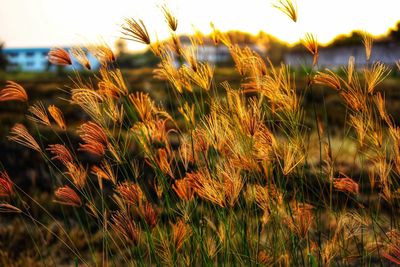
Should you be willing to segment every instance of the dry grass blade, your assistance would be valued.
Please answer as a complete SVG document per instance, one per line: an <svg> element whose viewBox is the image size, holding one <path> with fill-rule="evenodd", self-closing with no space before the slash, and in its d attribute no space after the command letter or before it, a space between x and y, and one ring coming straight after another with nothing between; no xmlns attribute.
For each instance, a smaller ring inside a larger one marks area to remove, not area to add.
<svg viewBox="0 0 400 267"><path fill-rule="evenodd" d="M317 62L318 58L318 43L317 39L314 35L310 33L306 33L306 34L303 40L302 41L303 44L314 57L313 58L313 66L315 66Z"/></svg>
<svg viewBox="0 0 400 267"><path fill-rule="evenodd" d="M29 99L28 98L27 94L24 88L20 85L12 81L7 81L6 86L6 87L1 90L0 91L0 102L5 101L9 101L13 100L18 101L25 102Z"/></svg>
<svg viewBox="0 0 400 267"><path fill-rule="evenodd" d="M46 150L48 151L53 155L52 160L58 160L65 165L69 164L67 163L72 163L74 160L72 155L68 148L63 145L59 144L50 144Z"/></svg>
<svg viewBox="0 0 400 267"><path fill-rule="evenodd" d="M55 198L57 198L53 201L63 205L79 207L82 205L82 202L80 198L76 192L68 186L64 186L59 188L55 191Z"/></svg>
<svg viewBox="0 0 400 267"><path fill-rule="evenodd" d="M178 24L178 20L177 19L165 5L164 4L161 8L166 21L167 22L170 29L175 32L177 28Z"/></svg>
<svg viewBox="0 0 400 267"><path fill-rule="evenodd" d="M8 139L15 142L39 152L43 152L42 151L40 147L36 141L29 133L25 126L21 124L17 123L13 127L10 132L10 136L8 136Z"/></svg>
<svg viewBox="0 0 400 267"><path fill-rule="evenodd" d="M116 58L113 52L109 46L105 42L101 42L100 44L93 45L89 45L88 48L89 52L104 65L105 64L106 64L109 62L113 62L117 59Z"/></svg>
<svg viewBox="0 0 400 267"><path fill-rule="evenodd" d="M57 124L62 130L66 130L67 129L64 117L62 111L57 107L53 105L50 105L48 108L48 110L51 116Z"/></svg>
<svg viewBox="0 0 400 267"><path fill-rule="evenodd" d="M390 73L390 71L387 66L386 67L383 63L377 62L375 63L374 63L371 69L366 69L364 70L365 78L367 86L367 92L371 94L373 93L377 85L381 83Z"/></svg>
<svg viewBox="0 0 400 267"><path fill-rule="evenodd" d="M14 194L13 185L13 184L7 172L5 171L1 172L0 173L0 197L9 197L13 195Z"/></svg>
<svg viewBox="0 0 400 267"><path fill-rule="evenodd" d="M48 54L48 59L51 64L58 65L71 65L72 63L70 56L68 52L62 48L52 48Z"/></svg>
<svg viewBox="0 0 400 267"><path fill-rule="evenodd" d="M81 138L84 142L84 144L80 144L80 150L86 151L100 156L104 154L108 144L108 139L106 134L101 126L96 123L90 121L81 125L78 132Z"/></svg>
<svg viewBox="0 0 400 267"><path fill-rule="evenodd" d="M29 107L28 110L33 116L27 116L28 118L29 119L34 122L43 124L47 126L50 126L51 124L45 108L42 102L39 102Z"/></svg>
<svg viewBox="0 0 400 267"><path fill-rule="evenodd" d="M70 49L71 53L79 63L83 66L88 70L91 70L91 66L86 52L83 48L79 47L74 47Z"/></svg>
<svg viewBox="0 0 400 267"><path fill-rule="evenodd" d="M295 22L297 22L298 16L298 11L297 6L295 2L291 0L278 0L276 4L272 5L276 8L285 14L291 19Z"/></svg>
<svg viewBox="0 0 400 267"><path fill-rule="evenodd" d="M136 224L130 217L129 215L124 212L119 211L114 213L111 217L112 221L111 227L116 233L124 238L126 242L130 244L137 245L139 241L140 237L140 229Z"/></svg>
<svg viewBox="0 0 400 267"><path fill-rule="evenodd" d="M22 211L18 208L14 206L7 203L0 203L0 213L22 213Z"/></svg>
<svg viewBox="0 0 400 267"><path fill-rule="evenodd" d="M123 32L122 32L125 37L122 38L125 39L135 41L140 43L149 45L151 43L149 34L142 20L139 19L138 21L132 18L126 18L125 21L125 25L122 25Z"/></svg>
<svg viewBox="0 0 400 267"><path fill-rule="evenodd" d="M366 32L363 32L362 37L362 41L365 48L366 58L367 61L369 61L371 56L373 41L373 39L371 35Z"/></svg>
<svg viewBox="0 0 400 267"><path fill-rule="evenodd" d="M340 79L338 75L332 71L328 69L326 69L326 72L317 72L317 73L314 77L313 82L316 84L326 85L327 86L338 91L341 90L341 84Z"/></svg>

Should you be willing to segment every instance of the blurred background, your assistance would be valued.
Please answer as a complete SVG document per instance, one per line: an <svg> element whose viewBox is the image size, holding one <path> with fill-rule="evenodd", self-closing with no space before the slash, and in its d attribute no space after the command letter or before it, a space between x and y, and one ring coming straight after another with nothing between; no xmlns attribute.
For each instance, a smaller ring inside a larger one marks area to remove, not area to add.
<svg viewBox="0 0 400 267"><path fill-rule="evenodd" d="M242 1L194 1L190 0L152 1L97 1L3 0L0 11L0 87L8 80L19 82L28 91L30 106L40 99L45 105L54 104L63 109L72 136L76 136L74 129L86 117L78 107L70 104L68 100L73 78L78 71L82 77L89 74L75 61L72 67L51 66L46 56L52 47L62 47L66 49L76 46L104 43L111 47L117 57L116 64L122 71L131 91L139 90L148 92L171 112L175 109L174 99L169 97L166 83L154 79L152 71L158 64L158 59L146 46L122 39L121 28L125 18L139 18L143 20L153 40L166 41L170 33L162 15L162 6L166 5L178 19L179 40L182 46L189 45L191 35L200 31L205 35L204 44L198 51L198 58L212 64L215 68L215 83L217 90L220 82L227 80L234 85L239 85L241 78L234 68L234 63L227 48L221 44L215 45L209 35L212 31L211 22L220 30L227 33L233 41L243 47L248 46L265 58L269 58L274 65L289 64L296 75L296 86L299 91L305 86L312 61L312 57L302 45L300 41L308 31L315 34L320 42L318 69L322 70L327 67L341 72L341 66L346 66L350 56L354 56L356 65L360 67L366 64L362 35L366 33L374 37L371 62L380 61L393 68L389 77L381 86L386 96L389 112L396 115L400 110L399 93L399 71L395 64L400 57L400 27L398 11L399 3L395 0L368 1L360 0L347 1L341 0L310 0L298 1L299 20L295 24L273 6L274 1L262 0L250 0L244 6ZM33 185L45 187L46 183L38 183L37 179L49 179L45 166L40 159L31 160L39 155L8 141L6 137L11 127L18 121L32 127L26 118L27 106L16 102L3 102L0 106L0 160L14 178L28 190ZM325 103L326 107L318 106L336 112L328 112L331 127L343 128L345 110L335 92L318 87L312 97L306 94L304 103L307 109L311 109L311 103ZM99 65L92 55L88 54L93 70L97 70Z"/></svg>
<svg viewBox="0 0 400 267"><path fill-rule="evenodd" d="M300 91L305 88L313 59L300 41L308 31L315 34L320 44L318 69L330 68L340 73L342 66L346 66L350 56L354 56L357 68L366 65L365 50L361 36L366 33L374 37L371 62L380 61L393 68L390 75L380 86L386 97L388 111L399 123L399 118L393 115L400 113L400 73L395 62L400 59L400 20L398 0L367 1L363 0L298 0L299 21L295 24L273 6L274 1L264 0L239 1L233 0L204 1L181 0L162 1L116 0L112 1L78 0L1 0L0 8L0 89L9 80L19 83L26 89L29 96L28 105L17 102L0 102L0 163L5 167L12 178L22 189L46 203L51 190L51 174L38 154L7 140L7 136L12 126L17 122L22 123L35 133L35 127L26 117L27 107L40 100L46 105L54 104L63 110L73 145L77 145L79 141L75 129L87 117L80 108L69 103L69 91L73 84L71 77L75 77L77 71L83 78L90 75L75 61L72 67L51 66L46 56L52 47L71 48L75 46L104 43L111 47L117 58L115 65L121 69L130 91L145 91L172 113L176 112L176 102L169 96L167 83L153 78L153 70L160 61L146 46L122 39L121 28L125 18L139 18L143 20L153 40L166 41L170 33L160 8L164 3L178 19L179 40L182 46L189 45L191 35L198 31L205 35L204 44L198 51L198 58L215 66L215 88L220 89L219 84L227 79L235 88L240 84L241 78L234 68L234 63L227 48L221 44L215 45L209 35L212 31L210 22L214 23L215 27L228 34L233 41L243 47L248 46L265 59L269 58L274 65L289 64L296 75L296 88ZM344 128L346 111L335 91L317 87L312 96L306 93L304 99L305 109L311 111L315 102L321 115L323 109L329 110L327 119L332 130ZM41 138L45 138L46 143L51 143L51 134L46 134L46 129L41 129ZM88 54L94 72L100 67L92 55ZM46 208L52 210L48 202Z"/></svg>

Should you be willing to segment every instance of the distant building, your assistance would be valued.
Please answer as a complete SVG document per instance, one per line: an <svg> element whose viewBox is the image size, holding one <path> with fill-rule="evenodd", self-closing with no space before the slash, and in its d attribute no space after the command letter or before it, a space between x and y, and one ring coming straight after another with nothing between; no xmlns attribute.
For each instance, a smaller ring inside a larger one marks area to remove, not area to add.
<svg viewBox="0 0 400 267"><path fill-rule="evenodd" d="M7 68L10 71L20 71L33 72L54 71L56 68L56 66L49 64L47 56L51 48L5 48L3 51L7 58L9 65ZM99 64L94 57L90 54L88 54L88 58L91 63L92 69L99 69ZM66 69L72 70L72 68L80 70L84 68L77 62L73 62L73 66L67 66ZM65 49L68 50L68 48Z"/></svg>
<svg viewBox="0 0 400 267"><path fill-rule="evenodd" d="M207 62L213 65L223 65L227 63L231 63L232 59L231 54L229 50L225 45L221 44L215 45L213 41L209 38L204 38L203 40L204 44L197 47L197 59L200 61ZM250 43L236 43L242 48L247 46L254 51L261 55L265 55L266 51L264 47L256 44ZM189 47L192 45L189 36L180 36L180 43L182 47ZM179 63L175 57L175 64L179 66Z"/></svg>
<svg viewBox="0 0 400 267"><path fill-rule="evenodd" d="M367 64L365 53L365 47L361 44L357 45L347 45L328 47L323 47L319 49L318 65L321 67L336 68L347 65L350 56L354 56L356 66L363 66ZM378 61L390 66L394 65L396 60L400 59L400 47L397 43L389 41L381 41L373 44L370 62L374 62ZM306 51L297 49L289 52L284 56L284 63L288 64L294 68L298 68L306 66L311 66L314 57Z"/></svg>

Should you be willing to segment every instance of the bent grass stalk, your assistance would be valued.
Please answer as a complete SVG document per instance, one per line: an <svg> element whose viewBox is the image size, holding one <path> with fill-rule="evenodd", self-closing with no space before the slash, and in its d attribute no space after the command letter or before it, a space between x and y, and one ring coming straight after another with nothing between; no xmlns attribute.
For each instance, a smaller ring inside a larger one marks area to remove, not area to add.
<svg viewBox="0 0 400 267"><path fill-rule="evenodd" d="M66 122L61 109L38 102L28 109L30 122L36 124L36 134L41 137L43 128L50 128L59 141L48 145L46 138L35 139L24 125L18 123L11 131L10 140L39 152L49 168L54 193L59 205L74 206L62 208L64 223L58 222L56 217L39 202L15 185L22 203L27 199L37 206L60 228L65 240L27 210L12 203L13 196L6 179L2 179L2 195L13 204L2 203L3 207L22 211L38 229L43 228L75 255L77 262L90 265L152 264L185 265L295 265L349 263L353 258L358 263L365 263L370 254L379 259L396 263L396 240L388 240L386 233L399 227L395 215L398 195L396 179L400 174L400 134L395 122L386 112L385 98L376 90L390 74L390 68L381 63L370 63L372 39L364 36L367 66L359 70L351 57L343 76L330 69L320 70L318 64L318 41L312 33L305 35L304 44L314 59L304 88L297 88L294 72L286 65L275 66L250 49L237 44L213 25L210 40L216 45L225 45L235 64L235 70L242 79L239 86L227 81L217 84L215 80L218 69L196 57L195 53L207 38L192 38L190 47L183 47L176 32L179 20L163 5L162 12L171 31L171 37L169 41L152 43L143 20L127 19L122 27L124 38L144 44L161 60L154 72L155 77L164 81L169 99L179 107L165 107L165 102L157 103L150 94L132 92L115 63L115 56L107 45L76 46L70 52L60 48L51 49L49 62L59 65L71 65L71 55L90 72L90 78L85 78L75 69L69 103L79 105L88 118L76 129ZM333 145L326 104L323 96L323 124L318 113L314 87L323 85L339 97L346 109L346 124L339 149ZM379 199L390 206L390 223L386 222L379 202L376 208L361 199L365 194L362 172L370 168L379 183L371 185L379 190ZM361 173L345 172L338 176L341 167L335 162L348 139L356 147L352 167ZM28 97L23 87L13 82L9 82L0 92L0 101L27 101ZM296 4L292 1L277 1L275 6L296 22L298 17ZM88 255L79 250L72 237L72 223L82 228ZM310 125L304 102L309 90L313 100L313 118ZM93 53L101 63L101 71L92 70L85 51ZM318 139L317 160L312 160L312 135L315 131ZM80 140L78 150L69 137L73 129ZM92 230L101 236L101 245L92 242ZM359 216L350 205L363 208ZM367 240L377 249L368 252ZM54 128L47 111L58 126Z"/></svg>

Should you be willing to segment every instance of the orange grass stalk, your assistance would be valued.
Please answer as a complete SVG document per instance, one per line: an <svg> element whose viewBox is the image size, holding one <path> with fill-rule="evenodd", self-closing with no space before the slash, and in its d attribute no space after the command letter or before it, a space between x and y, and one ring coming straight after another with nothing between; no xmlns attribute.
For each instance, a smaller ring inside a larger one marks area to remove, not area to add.
<svg viewBox="0 0 400 267"><path fill-rule="evenodd" d="M167 23L170 29L175 32L177 28L178 24L178 20L177 19L166 6L167 5L163 5L161 8L162 12L164 16L165 20Z"/></svg>
<svg viewBox="0 0 400 267"><path fill-rule="evenodd" d="M62 48L52 48L48 54L48 59L51 64L58 65L71 65L72 63L70 56L68 52Z"/></svg>
<svg viewBox="0 0 400 267"><path fill-rule="evenodd" d="M18 208L10 204L6 203L0 203L0 213L23 213L21 212L23 211Z"/></svg>
<svg viewBox="0 0 400 267"><path fill-rule="evenodd" d="M39 102L29 107L28 110L33 116L27 116L30 120L35 122L38 123L45 124L43 125L50 126L51 124L48 115L44 106L42 102Z"/></svg>
<svg viewBox="0 0 400 267"><path fill-rule="evenodd" d="M81 138L84 142L84 144L80 144L80 148L78 149L100 156L104 154L108 143L108 139L106 134L101 126L96 123L90 121L81 125L78 132Z"/></svg>
<svg viewBox="0 0 400 267"><path fill-rule="evenodd" d="M144 195L141 189L137 184L130 182L125 182L116 186L116 191L121 197L124 202L134 207L141 206L144 199Z"/></svg>
<svg viewBox="0 0 400 267"><path fill-rule="evenodd" d="M141 213L142 211L142 216L145 222L150 230L154 228L156 226L157 222L157 213L153 207L149 202L147 202L142 206Z"/></svg>
<svg viewBox="0 0 400 267"><path fill-rule="evenodd" d="M11 130L8 139L22 145L37 151L42 153L42 151L40 147L36 141L29 133L25 126L21 124L18 123L14 125L14 126Z"/></svg>
<svg viewBox="0 0 400 267"><path fill-rule="evenodd" d="M65 130L67 129L64 117L62 112L59 108L54 105L50 105L48 108L48 110L51 116L59 127L63 130Z"/></svg>
<svg viewBox="0 0 400 267"><path fill-rule="evenodd" d="M179 221L172 225L172 229L173 243L176 250L178 252L181 250L184 243L191 235L192 233L192 231L189 225L186 224L183 220L179 220Z"/></svg>
<svg viewBox="0 0 400 267"><path fill-rule="evenodd" d="M306 34L303 40L302 41L303 44L313 56L313 66L315 66L317 62L319 54L318 53L318 43L317 39L314 35L310 33L306 33Z"/></svg>
<svg viewBox="0 0 400 267"><path fill-rule="evenodd" d="M18 101L25 102L29 99L28 98L27 94L24 88L20 85L12 81L7 81L6 84L5 88L1 89L0 92L0 102L3 101L11 101L13 100Z"/></svg>
<svg viewBox="0 0 400 267"><path fill-rule="evenodd" d="M352 179L346 176L345 178L334 178L333 181L333 185L335 189L341 191L350 193L354 194L358 194L359 192L359 185Z"/></svg>
<svg viewBox="0 0 400 267"><path fill-rule="evenodd" d="M70 49L71 53L79 63L83 66L88 70L91 70L91 66L88 58L86 52L82 49L84 48L78 47L74 47Z"/></svg>
<svg viewBox="0 0 400 267"><path fill-rule="evenodd" d="M80 198L76 192L68 186L66 184L65 186L58 188L55 192L55 198L54 202L64 205L71 206L80 207L82 204L82 202Z"/></svg>
<svg viewBox="0 0 400 267"><path fill-rule="evenodd" d="M60 144L50 144L46 150L50 152L53 156L51 159L60 161L63 165L67 166L68 163L72 163L73 162L73 158L71 153L68 148L64 145Z"/></svg>
<svg viewBox="0 0 400 267"><path fill-rule="evenodd" d="M77 187L81 189L82 188L85 186L87 176L87 172L85 168L80 164L76 164L72 162L68 162L65 167L67 168L67 173L71 178L73 182Z"/></svg>
<svg viewBox="0 0 400 267"><path fill-rule="evenodd" d="M319 72L318 70L317 74L314 77L313 82L316 84L326 85L327 86L338 91L342 90L341 89L341 84L339 76L332 71L328 69L326 69L325 72Z"/></svg>
<svg viewBox="0 0 400 267"><path fill-rule="evenodd" d="M142 20L140 18L138 21L132 18L130 19L126 18L125 21L125 25L122 25L123 32L122 32L125 37L122 38L125 39L135 41L140 43L149 45L151 43L149 34Z"/></svg>
<svg viewBox="0 0 400 267"><path fill-rule="evenodd" d="M366 32L363 32L362 37L362 41L365 48L366 60L369 61L371 56L373 41L373 39L371 35Z"/></svg>
<svg viewBox="0 0 400 267"><path fill-rule="evenodd" d="M111 222L111 227L116 233L124 238L127 243L131 244L136 245L139 243L140 235L140 229L130 217L126 212L123 212L119 211L114 213L111 217L112 223Z"/></svg>
<svg viewBox="0 0 400 267"><path fill-rule="evenodd" d="M373 94L374 91L377 85L381 83L390 73L390 71L387 66L386 67L383 63L377 62L373 64L371 69L364 69L365 81L366 79L367 87L367 92L371 94Z"/></svg>
<svg viewBox="0 0 400 267"><path fill-rule="evenodd" d="M10 178L7 172L6 171L2 171L1 173L0 171L0 197L9 197L13 195L14 193L13 187L13 183Z"/></svg>
<svg viewBox="0 0 400 267"><path fill-rule="evenodd" d="M190 182L187 178L186 178L179 180L175 180L175 182L172 186L172 188L181 200L185 201L189 201L193 199L194 197L194 191L191 187Z"/></svg>
<svg viewBox="0 0 400 267"><path fill-rule="evenodd" d="M100 43L102 44L93 45L89 45L88 48L89 52L100 62L104 65L108 63L109 62L113 62L117 59L116 58L113 52L109 46L104 42Z"/></svg>
<svg viewBox="0 0 400 267"><path fill-rule="evenodd" d="M111 166L108 161L103 161L100 167L98 166L93 166L91 169L93 174L95 174L98 178L99 184L101 189L103 189L102 184L102 179L108 180L112 182L114 184L116 184L117 178L114 174L113 170L112 170Z"/></svg>
<svg viewBox="0 0 400 267"><path fill-rule="evenodd" d="M298 16L298 10L297 6L295 2L291 0L277 0L277 3L273 5L276 8L288 16L293 22L297 22Z"/></svg>

